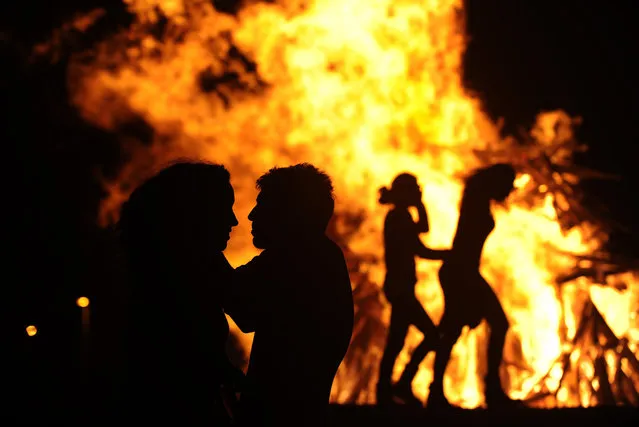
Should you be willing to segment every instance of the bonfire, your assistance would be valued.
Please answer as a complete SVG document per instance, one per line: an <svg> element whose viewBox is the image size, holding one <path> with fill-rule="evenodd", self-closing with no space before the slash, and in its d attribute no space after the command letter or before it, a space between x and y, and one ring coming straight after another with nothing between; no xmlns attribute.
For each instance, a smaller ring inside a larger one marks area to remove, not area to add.
<svg viewBox="0 0 639 427"><path fill-rule="evenodd" d="M256 198L255 179L271 167L309 161L331 174L336 187L336 215L329 231L345 252L349 264L356 307L356 321L351 347L335 379L331 398L334 403L374 404L377 369L385 341L390 309L380 290L384 275L382 235L384 209L377 204L377 189L405 170L419 177L432 227L424 242L435 248L449 248L454 235L464 175L474 168L505 160L517 166L516 190L503 206L494 206L497 227L485 245L481 270L497 294L511 323L502 366L502 382L511 396L541 407L639 404L639 318L637 263L612 257L605 248L612 225L590 214L582 204L581 179L608 178L575 166L572 155L585 148L573 136L579 120L559 111L540 113L534 126L518 135L507 135L483 112L481 102L461 85L461 64L466 41L462 0L282 0L275 2L246 1L236 10L219 11L206 0L124 0L132 22L86 46L72 42L88 37L110 11L96 10L80 16L57 31L48 43L36 47L34 55L55 58L61 49L75 46L68 65L69 97L86 122L116 134L128 159L116 179L103 181L107 194L97 219L103 227L115 223L119 206L137 184L173 158L189 156L223 163L229 168L236 193L236 213L240 220L226 253L232 264L241 265L257 253L251 245L247 215ZM465 331L453 350L444 385L449 402L465 408L482 407L487 325ZM442 315L443 301L437 278L438 261L419 261L417 296L436 322ZM432 376L433 356L428 355L412 386L417 396L425 399ZM394 370L397 377L422 336L412 328ZM250 349L251 336L232 330L246 352Z"/></svg>

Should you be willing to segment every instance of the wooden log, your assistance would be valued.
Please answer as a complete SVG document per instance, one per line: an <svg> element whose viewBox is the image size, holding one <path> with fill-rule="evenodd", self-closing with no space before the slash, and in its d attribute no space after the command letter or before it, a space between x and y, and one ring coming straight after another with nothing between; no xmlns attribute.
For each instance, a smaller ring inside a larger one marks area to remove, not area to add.
<svg viewBox="0 0 639 427"><path fill-rule="evenodd" d="M599 386L597 390L595 390L598 402L598 403L606 405L616 405L616 400L614 394L613 395L610 379L607 370L607 363L603 352L597 355L597 356L593 362L595 372L595 376L599 381Z"/></svg>
<svg viewBox="0 0 639 427"><path fill-rule="evenodd" d="M607 233L620 228L620 224L608 220L604 221L593 214L581 204L583 194L578 185L580 179L619 179L617 175L606 174L590 169L574 165L570 160L571 155L559 156L563 152L571 154L575 152L587 150L587 146L579 143L574 138L553 141L548 144L541 145L528 133L521 131L518 138L507 138L498 145L492 144L484 150L476 150L475 154L485 162L495 161L496 158L514 161L523 172L527 173L532 177L532 181L539 186L543 185L547 187L546 193L552 193L555 198L555 209L562 228L567 230L586 222L593 224ZM531 198L536 193L530 184L529 190ZM561 207L562 202L568 207Z"/></svg>
<svg viewBox="0 0 639 427"><path fill-rule="evenodd" d="M627 341L623 340L622 349L619 353L620 357L627 360L631 370L635 373L635 374L639 379L639 361L636 356L634 352L629 348Z"/></svg>
<svg viewBox="0 0 639 427"><path fill-rule="evenodd" d="M627 284L624 283L608 284L605 279L608 276L619 274L624 272L624 270L617 270L603 271L602 269L596 268L576 268L569 273L558 276L555 280L556 285L562 285L566 283L571 282L581 277L585 277L590 278L593 284L612 287L618 290L623 290L627 289Z"/></svg>
<svg viewBox="0 0 639 427"><path fill-rule="evenodd" d="M528 402L539 400L539 395L546 392L543 391L548 390L546 382L557 363L562 363L562 374L557 388L554 392L550 392L551 394L556 396L556 394L561 387L562 383L571 364L570 356L577 347L579 342L583 339L588 328L588 326L592 319L592 312L594 305L589 298L585 303L584 310L575 334L570 344L572 350L563 352L551 365L550 369L547 372L536 384L541 386L540 392L526 398L524 400Z"/></svg>
<svg viewBox="0 0 639 427"><path fill-rule="evenodd" d="M623 371L622 365L623 355L617 359L615 378L615 383L617 390L617 394L623 404L636 406L639 405L639 390L632 378L631 378Z"/></svg>
<svg viewBox="0 0 639 427"><path fill-rule="evenodd" d="M584 378L580 369L577 369L577 378L578 390L582 391L581 390L581 384L583 383L587 384L590 393L588 405L589 407L592 400L592 398L593 394L596 398L597 396L597 392L594 388L592 384L592 382L590 378Z"/></svg>

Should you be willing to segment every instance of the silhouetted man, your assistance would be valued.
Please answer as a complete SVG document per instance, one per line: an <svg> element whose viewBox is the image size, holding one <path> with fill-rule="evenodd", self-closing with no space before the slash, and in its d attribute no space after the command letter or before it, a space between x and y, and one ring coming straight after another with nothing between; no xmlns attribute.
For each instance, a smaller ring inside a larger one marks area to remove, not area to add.
<svg viewBox="0 0 639 427"><path fill-rule="evenodd" d="M349 345L353 324L353 303L349 277L343 254L339 247L325 235L325 231L334 209L333 188L329 177L308 163L289 167L272 169L256 182L260 190L256 205L250 214L254 246L265 250L247 264L235 270L234 296L224 308L243 331L255 333L245 385L240 401L242 425L278 426L290 425L307 426L323 425L333 379Z"/></svg>

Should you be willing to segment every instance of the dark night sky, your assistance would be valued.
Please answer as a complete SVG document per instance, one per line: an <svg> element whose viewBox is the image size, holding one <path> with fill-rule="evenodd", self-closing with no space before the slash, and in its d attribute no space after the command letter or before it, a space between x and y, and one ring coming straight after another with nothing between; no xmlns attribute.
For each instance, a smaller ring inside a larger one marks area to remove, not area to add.
<svg viewBox="0 0 639 427"><path fill-rule="evenodd" d="M12 249L7 257L8 274L17 277L8 291L19 291L21 312L39 321L58 312L61 303L82 293L98 292L100 280L95 276L105 277L98 233L92 225L99 194L93 175L95 166L114 166L118 157L117 145L111 136L83 127L65 102L63 69L24 71L14 64L15 47L39 40L76 9L90 9L94 4L105 5L112 11L110 25L124 25L126 18L118 0L75 0L67 2L23 1L3 2L0 8L0 46L3 56L1 74L3 111L10 111L3 118L1 133L2 144L10 149L5 158L5 212L9 213L9 236L4 245ZM639 211L634 206L639 164L635 153L639 135L635 122L637 115L636 65L630 65L637 54L637 14L632 0L590 2L573 0L467 0L468 28L471 40L466 58L465 77L468 87L479 93L491 116L504 118L508 126L529 126L539 111L560 108L585 119L579 137L592 148L582 160L587 165L624 176L620 183L587 184L591 193L610 208L612 215L631 227ZM636 236L615 237L619 249L639 254Z"/></svg>

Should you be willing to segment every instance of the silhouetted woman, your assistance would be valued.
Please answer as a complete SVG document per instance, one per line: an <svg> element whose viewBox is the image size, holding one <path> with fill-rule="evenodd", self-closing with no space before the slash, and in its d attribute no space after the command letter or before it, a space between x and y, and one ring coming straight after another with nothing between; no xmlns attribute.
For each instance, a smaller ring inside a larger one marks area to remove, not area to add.
<svg viewBox="0 0 639 427"><path fill-rule="evenodd" d="M182 162L170 166L138 187L123 206L119 226L121 237L131 275L125 356L128 365L122 406L125 416L149 425L153 422L179 421L181 425L223 425L228 422L220 394L220 385L236 378L239 374L226 358L225 345L229 331L220 300L221 287L231 268L223 255L231 230L238 223L233 212L234 196L228 171L222 165Z"/></svg>
<svg viewBox="0 0 639 427"><path fill-rule="evenodd" d="M384 293L392 308L387 343L381 360L377 388L377 404L389 403L395 397L407 403L418 403L419 401L412 393L411 384L421 362L428 352L435 349L437 342L437 329L415 295L415 286L417 282L415 257L437 260L442 258L447 251L430 249L421 242L419 234L429 231L427 215L422 200L421 190L414 175L403 173L395 178L390 189L386 188L380 189L380 203L393 205L392 209L387 214L384 225L384 235L386 274L384 285ZM406 334L411 323L419 328L424 335L424 339L414 351L411 359L397 384L391 388L391 375L396 358L403 348ZM409 207L416 207L418 214L418 221L414 222Z"/></svg>
<svg viewBox="0 0 639 427"><path fill-rule="evenodd" d="M441 339L440 345L436 353L434 368L434 378L430 388L429 405L448 405L443 392L443 378L450 356L452 348L459 337L464 326L474 328L479 325L482 319L486 320L490 327L490 337L487 350L488 370L485 379L485 391L486 403L491 406L516 402L508 397L501 387L499 372L505 338L509 325L507 318L496 295L479 271L481 254L485 242L495 225L491 210L491 201L503 202L513 190L515 171L512 166L505 164L496 164L477 171L467 179L461 202L460 213L456 232L451 250L438 273L445 300L445 311L438 327Z"/></svg>

